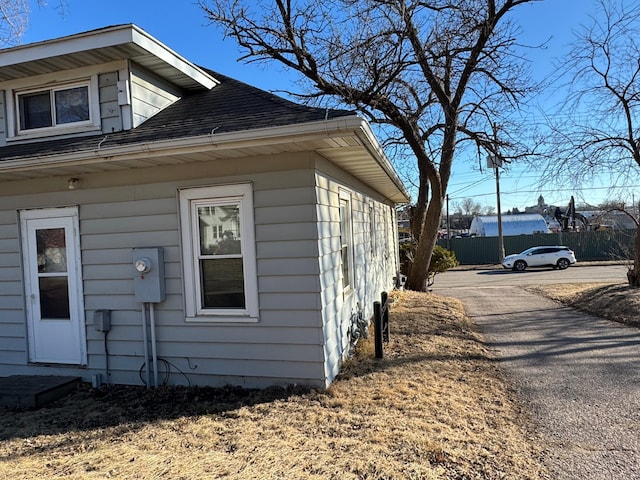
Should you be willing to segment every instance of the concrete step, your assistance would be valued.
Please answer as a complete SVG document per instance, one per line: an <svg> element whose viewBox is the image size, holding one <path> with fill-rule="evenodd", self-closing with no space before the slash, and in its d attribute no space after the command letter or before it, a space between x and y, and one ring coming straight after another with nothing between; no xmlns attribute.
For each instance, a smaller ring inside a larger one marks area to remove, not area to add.
<svg viewBox="0 0 640 480"><path fill-rule="evenodd" d="M80 377L62 376L46 376L14 375L6 377L0 377L0 406L15 409L30 409L39 408L61 398L70 393L74 390L80 381Z"/></svg>

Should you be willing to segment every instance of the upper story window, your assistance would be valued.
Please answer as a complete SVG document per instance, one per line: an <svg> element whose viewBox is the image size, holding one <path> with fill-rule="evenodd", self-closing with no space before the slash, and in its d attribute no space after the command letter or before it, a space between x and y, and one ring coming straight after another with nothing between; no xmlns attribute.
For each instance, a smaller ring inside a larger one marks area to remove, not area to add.
<svg viewBox="0 0 640 480"><path fill-rule="evenodd" d="M44 128L63 126L71 124L86 123L91 122L89 87L88 83L69 86L59 87L42 90L17 93L18 117L19 131L23 131Z"/></svg>

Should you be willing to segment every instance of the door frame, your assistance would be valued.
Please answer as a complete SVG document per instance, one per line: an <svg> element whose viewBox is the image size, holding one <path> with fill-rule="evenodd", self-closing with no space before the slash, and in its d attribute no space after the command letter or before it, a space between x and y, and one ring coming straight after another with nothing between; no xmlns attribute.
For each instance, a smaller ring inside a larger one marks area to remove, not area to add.
<svg viewBox="0 0 640 480"><path fill-rule="evenodd" d="M69 289L69 300L70 318L74 332L75 340L78 344L78 351L73 362L64 362L65 365L72 365L87 366L86 327L85 318L83 286L78 206L20 210L21 244L23 264L22 268L24 283L27 329L28 339L28 358L30 363L61 363L39 358L36 349L36 329L34 322L40 319L39 306L37 312L32 301L31 295L38 287L32 284L34 277L31 263L33 259L30 244L28 225L31 221L63 220L58 227L70 228L66 239L67 257L67 274Z"/></svg>

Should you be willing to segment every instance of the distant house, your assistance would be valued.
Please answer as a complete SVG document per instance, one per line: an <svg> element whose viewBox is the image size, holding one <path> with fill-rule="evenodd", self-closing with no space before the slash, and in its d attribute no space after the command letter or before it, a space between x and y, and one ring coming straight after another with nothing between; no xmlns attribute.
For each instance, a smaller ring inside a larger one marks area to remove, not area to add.
<svg viewBox="0 0 640 480"><path fill-rule="evenodd" d="M542 233L550 233L545 220L540 214L520 214L516 215L501 215L503 236L509 236L525 234ZM494 237L498 236L498 218L495 214L494 216L478 216L473 219L469 231L471 236L486 237Z"/></svg>
<svg viewBox="0 0 640 480"><path fill-rule="evenodd" d="M366 121L348 111L303 107L189 62L135 25L120 25L0 51L0 374L68 375L123 384L152 383L261 386L292 383L324 387L332 382L362 327L360 318L368 319L381 292L393 288L398 269L398 238L395 205L408 202L408 195Z"/></svg>

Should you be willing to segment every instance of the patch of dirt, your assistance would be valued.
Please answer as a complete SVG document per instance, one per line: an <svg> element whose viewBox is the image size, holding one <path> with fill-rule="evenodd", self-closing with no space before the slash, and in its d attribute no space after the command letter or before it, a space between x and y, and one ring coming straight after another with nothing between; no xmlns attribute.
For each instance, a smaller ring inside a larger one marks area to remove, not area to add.
<svg viewBox="0 0 640 480"><path fill-rule="evenodd" d="M528 420L493 357L467 317L460 301L423 293L399 292L393 294L390 343L385 344L385 359L374 359L373 339L363 340L337 380L326 390L312 390L298 387L249 390L238 388L161 388L149 391L141 387L113 387L94 390L85 385L70 396L40 410L23 412L0 411L0 477L16 479L56 478L75 479L224 479L233 480L268 479L403 480L407 479L504 480L548 479L541 460L545 453L527 427Z"/></svg>
<svg viewBox="0 0 640 480"><path fill-rule="evenodd" d="M584 283L586 284L567 284L545 285L528 287L527 290L540 294L587 313L631 326L640 328L640 288L634 288L626 284Z"/></svg>

